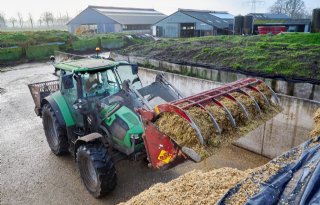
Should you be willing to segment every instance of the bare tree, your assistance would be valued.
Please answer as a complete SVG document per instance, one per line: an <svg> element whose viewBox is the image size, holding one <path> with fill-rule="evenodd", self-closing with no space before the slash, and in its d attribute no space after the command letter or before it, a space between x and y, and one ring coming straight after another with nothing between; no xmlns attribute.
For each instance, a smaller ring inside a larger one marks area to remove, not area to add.
<svg viewBox="0 0 320 205"><path fill-rule="evenodd" d="M56 18L56 22L60 25L64 25L69 22L70 19L68 14L67 11L65 15L61 15L61 13L58 13L60 14L56 16L60 16Z"/></svg>
<svg viewBox="0 0 320 205"><path fill-rule="evenodd" d="M23 18L21 13L19 12L17 13L18 17L18 19L21 29L23 26Z"/></svg>
<svg viewBox="0 0 320 205"><path fill-rule="evenodd" d="M305 3L303 0L277 0L270 8L269 10L273 13L276 13L281 14L279 13L285 14L291 17L292 18L301 18L306 17L307 13Z"/></svg>
<svg viewBox="0 0 320 205"><path fill-rule="evenodd" d="M4 13L0 12L0 29L2 27L6 27L6 21Z"/></svg>
<svg viewBox="0 0 320 205"><path fill-rule="evenodd" d="M28 16L30 24L33 30L34 23L34 20L32 14L30 13L29 12Z"/></svg>
<svg viewBox="0 0 320 205"><path fill-rule="evenodd" d="M70 18L68 12L66 12L66 15L64 17L64 24L68 23L70 20Z"/></svg>
<svg viewBox="0 0 320 205"><path fill-rule="evenodd" d="M66 10L66 15L65 16L67 21L71 20L70 19L68 12Z"/></svg>
<svg viewBox="0 0 320 205"><path fill-rule="evenodd" d="M56 19L57 24L60 25L61 25L63 20L62 17L61 13L59 12L58 16L57 14L58 17Z"/></svg>
<svg viewBox="0 0 320 205"><path fill-rule="evenodd" d="M38 20L40 27L41 27L43 21L41 16Z"/></svg>
<svg viewBox="0 0 320 205"><path fill-rule="evenodd" d="M43 16L41 17L44 22L46 22L47 26L48 28L49 26L50 21L53 25L53 23L54 17L52 13L50 12L45 12L41 15Z"/></svg>
<svg viewBox="0 0 320 205"><path fill-rule="evenodd" d="M11 22L13 29L15 26L16 21L17 23L17 19L13 17L12 17L8 20Z"/></svg>

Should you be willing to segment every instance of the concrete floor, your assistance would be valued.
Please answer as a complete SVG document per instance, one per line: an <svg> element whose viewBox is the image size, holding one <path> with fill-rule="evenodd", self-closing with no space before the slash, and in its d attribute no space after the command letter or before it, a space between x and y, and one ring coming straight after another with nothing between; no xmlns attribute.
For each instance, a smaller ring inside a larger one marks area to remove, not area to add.
<svg viewBox="0 0 320 205"><path fill-rule="evenodd" d="M81 181L76 165L71 156L58 157L51 153L46 141L42 126L41 119L36 116L33 110L34 106L33 101L27 86L30 83L55 79L56 77L52 75L53 67L48 63L34 63L32 64L25 64L7 69L7 72L0 73L0 88L5 88L0 90L0 204L115 204L125 201L158 182L166 182L188 171L195 169L209 170L215 168L228 166L243 169L253 168L266 163L268 159L234 146L227 147L220 150L215 155L204 161L198 164L187 162L167 171L157 171L148 168L145 162L121 161L116 165L118 177L118 184L115 190L108 196L99 200L92 197L86 190Z"/></svg>

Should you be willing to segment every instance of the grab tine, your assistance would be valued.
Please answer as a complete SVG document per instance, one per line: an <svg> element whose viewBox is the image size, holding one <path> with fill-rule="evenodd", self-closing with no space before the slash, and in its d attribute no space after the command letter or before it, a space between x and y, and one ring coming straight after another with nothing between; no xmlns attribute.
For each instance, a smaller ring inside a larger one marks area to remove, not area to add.
<svg viewBox="0 0 320 205"><path fill-rule="evenodd" d="M270 106L270 102L269 101L263 92L262 92L257 88L254 87L250 85L247 86L247 87L252 90L259 93L263 98L265 102L265 104L267 104L268 108Z"/></svg>
<svg viewBox="0 0 320 205"><path fill-rule="evenodd" d="M224 95L228 98L230 98L236 102L237 102L237 103L240 107L240 108L243 112L246 118L249 119L249 115L245 107L239 100L235 98L231 95L230 94L226 94Z"/></svg>
<svg viewBox="0 0 320 205"><path fill-rule="evenodd" d="M259 105L254 98L255 97L253 97L247 92L242 89L239 89L238 91L243 94L251 98L252 102L253 101L255 106L259 113L262 113L262 111Z"/></svg>
<svg viewBox="0 0 320 205"><path fill-rule="evenodd" d="M220 102L215 99L212 99L213 102L219 106L223 107L223 108L225 111L233 127L236 128L237 126L235 120L232 115L228 108L226 107Z"/></svg>
<svg viewBox="0 0 320 205"><path fill-rule="evenodd" d="M213 122L214 125L217 131L221 134L222 130L217 122L215 118L211 113L209 110L208 110L202 105L198 103L197 105L207 113L210 117ZM187 100L189 102L193 102L195 101Z"/></svg>

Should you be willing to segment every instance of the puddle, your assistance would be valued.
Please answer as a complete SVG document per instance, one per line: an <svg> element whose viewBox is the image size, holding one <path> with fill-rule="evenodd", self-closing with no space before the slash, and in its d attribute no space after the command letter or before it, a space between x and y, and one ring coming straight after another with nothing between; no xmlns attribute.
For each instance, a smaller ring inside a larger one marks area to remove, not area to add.
<svg viewBox="0 0 320 205"><path fill-rule="evenodd" d="M4 94L6 91L5 89L0 87L0 95Z"/></svg>

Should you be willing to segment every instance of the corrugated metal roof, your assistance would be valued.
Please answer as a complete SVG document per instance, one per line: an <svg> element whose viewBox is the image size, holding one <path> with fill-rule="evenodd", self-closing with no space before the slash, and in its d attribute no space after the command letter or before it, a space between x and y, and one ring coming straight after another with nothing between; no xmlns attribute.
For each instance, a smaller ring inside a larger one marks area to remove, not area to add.
<svg viewBox="0 0 320 205"><path fill-rule="evenodd" d="M226 13L228 14L224 13L209 13L212 15L222 19L234 19L234 16L230 14Z"/></svg>
<svg viewBox="0 0 320 205"><path fill-rule="evenodd" d="M139 24L148 25L152 25L157 22L166 17L165 15L148 15L130 14L105 14L105 15L119 23L125 25Z"/></svg>
<svg viewBox="0 0 320 205"><path fill-rule="evenodd" d="M179 11L183 13L199 20L210 25L214 26L218 28L229 28L229 24L233 24L233 18L230 18L232 15L227 12L222 12L203 10L195 10L183 9L179 9ZM221 15L220 16L220 17L217 16ZM224 18L219 18L222 17Z"/></svg>
<svg viewBox="0 0 320 205"><path fill-rule="evenodd" d="M108 17L123 25L130 25L134 24L147 25L151 25L157 22L166 17L167 16L153 9L132 8L112 7L90 6L88 7L91 8Z"/></svg>
<svg viewBox="0 0 320 205"><path fill-rule="evenodd" d="M268 13L249 13L251 14L247 14L252 16L256 19L290 19L290 17L288 15L284 14Z"/></svg>

